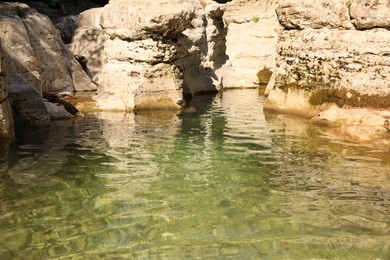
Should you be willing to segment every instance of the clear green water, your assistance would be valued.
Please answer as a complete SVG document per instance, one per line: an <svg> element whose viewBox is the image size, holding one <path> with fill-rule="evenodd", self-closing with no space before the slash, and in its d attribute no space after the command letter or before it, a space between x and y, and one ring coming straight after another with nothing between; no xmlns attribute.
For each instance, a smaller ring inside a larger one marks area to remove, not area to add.
<svg viewBox="0 0 390 260"><path fill-rule="evenodd" d="M226 91L222 97L201 97L194 101L195 111L178 115L172 112L146 112L137 114L103 113L69 122L57 122L46 132L27 131L20 136L19 142L7 152L2 150L2 158L8 156L8 161L0 162L0 259L314 259L390 259L390 153L375 150L369 146L357 146L331 138L328 130L315 127L302 120L280 115L264 114L262 108L263 98L253 90Z"/></svg>

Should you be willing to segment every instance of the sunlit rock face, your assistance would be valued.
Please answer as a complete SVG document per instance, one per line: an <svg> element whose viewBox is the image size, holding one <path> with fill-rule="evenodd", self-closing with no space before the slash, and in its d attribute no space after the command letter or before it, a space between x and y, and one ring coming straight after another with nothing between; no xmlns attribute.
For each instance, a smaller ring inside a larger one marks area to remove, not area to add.
<svg viewBox="0 0 390 260"><path fill-rule="evenodd" d="M116 0L101 8L87 10L80 15L80 25L72 42L71 49L78 59L84 61L89 74L99 86L96 98L98 108L102 110L121 110L130 111L136 109L168 108L177 109L183 105L183 92L193 95L209 92L215 92L221 88L223 74L229 72L224 67L228 58L225 53L225 33L222 17L224 11L220 5L214 2L194 0L190 1L140 1L126 1Z"/></svg>
<svg viewBox="0 0 390 260"><path fill-rule="evenodd" d="M96 89L96 87L83 71L81 67L70 53L66 49L57 31L48 17L39 13L25 4L17 3L6 3L0 3L0 35L1 41L4 51L4 67L6 72L10 74L15 73L19 74L40 93L45 92L73 91L78 90Z"/></svg>
<svg viewBox="0 0 390 260"><path fill-rule="evenodd" d="M233 70L233 74L227 87L257 87L259 84L267 84L276 65L275 64L277 34L282 28L278 22L275 10L278 1L273 0L262 1L250 0L233 0L226 5L226 11L224 15L224 20L228 28L226 42L227 48L226 52L229 57Z"/></svg>
<svg viewBox="0 0 390 260"><path fill-rule="evenodd" d="M14 138L13 120L11 108L8 100L7 93L7 86L6 79L4 74L3 57L3 51L0 44L0 142L2 142L1 140L13 140Z"/></svg>
<svg viewBox="0 0 390 260"><path fill-rule="evenodd" d="M390 106L390 84L388 80L390 73L390 47L388 43L390 39L389 20L390 7L387 1L382 0L374 1L353 0L333 1L318 0L307 2L288 0L281 0L277 10L279 22L285 28L279 36L277 48L277 59L276 82L274 88L269 97L266 106L271 109L289 111L290 107L284 101L283 108L279 101L292 93L299 93L305 96L305 100L311 107L318 107L326 103L335 103L339 106L386 108ZM294 112L311 116L317 113L319 109L315 109L308 113L303 109Z"/></svg>

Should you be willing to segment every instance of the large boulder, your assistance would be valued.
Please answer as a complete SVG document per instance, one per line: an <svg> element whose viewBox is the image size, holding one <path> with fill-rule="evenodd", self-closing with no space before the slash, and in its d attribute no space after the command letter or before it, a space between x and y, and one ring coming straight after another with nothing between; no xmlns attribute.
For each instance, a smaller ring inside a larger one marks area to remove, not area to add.
<svg viewBox="0 0 390 260"><path fill-rule="evenodd" d="M83 71L81 66L76 66L77 62L71 53L67 52L59 34L49 18L26 5L21 3L6 3L0 3L0 39L4 49L5 69L6 73L18 73L30 84L35 88L38 93L47 92L59 92L63 91L72 92L76 90L92 90L97 88ZM81 78L85 87L80 87L80 78Z"/></svg>
<svg viewBox="0 0 390 260"><path fill-rule="evenodd" d="M179 109L183 103L183 91L191 95L196 95L207 92L217 92L221 87L223 74L227 71L223 68L228 58L225 53L225 43L224 38L225 30L222 20L223 10L221 5L213 2L195 0L189 1L165 1L161 0L151 1L126 1L116 0L101 8L87 10L80 15L80 26L77 30L71 46L71 52L85 65L86 70L98 85L98 92L94 98L98 109L107 110L121 110L130 111L135 109L172 108Z"/></svg>

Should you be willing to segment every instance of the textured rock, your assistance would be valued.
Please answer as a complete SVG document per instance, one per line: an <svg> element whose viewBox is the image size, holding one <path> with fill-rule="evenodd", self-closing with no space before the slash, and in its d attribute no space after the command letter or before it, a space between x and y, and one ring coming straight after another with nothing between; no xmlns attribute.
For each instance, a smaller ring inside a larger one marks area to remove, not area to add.
<svg viewBox="0 0 390 260"><path fill-rule="evenodd" d="M320 113L311 119L313 123L333 127L340 134L353 141L364 142L370 142L376 140L376 139L387 138L390 133L390 127L389 123L390 115L390 111L383 111L379 110L375 111L367 109L343 109L335 107Z"/></svg>
<svg viewBox="0 0 390 260"><path fill-rule="evenodd" d="M48 112L40 94L37 90L32 87L29 83L25 81L23 77L19 74L11 74L7 74L8 86L8 93L11 106L16 125L25 125L40 126L49 125L50 119Z"/></svg>
<svg viewBox="0 0 390 260"><path fill-rule="evenodd" d="M61 38L65 44L71 43L73 37L76 30L79 26L79 17L76 15L69 15L67 16L62 16L57 19L58 21L54 22L55 26L59 31Z"/></svg>
<svg viewBox="0 0 390 260"><path fill-rule="evenodd" d="M368 29L381 27L382 28L390 28L390 5L389 1L385 0L378 0L374 1L368 0L363 0L359 1L350 1L349 13L351 17L351 20L356 29Z"/></svg>
<svg viewBox="0 0 390 260"><path fill-rule="evenodd" d="M276 16L275 9L277 1L273 0L264 1L246 0L233 0L226 5L226 11L224 15L224 20L228 28L226 39L226 44L227 48L226 52L232 65L234 78L225 87L254 87L268 82L275 67L275 58L276 52L277 34L281 29Z"/></svg>
<svg viewBox="0 0 390 260"><path fill-rule="evenodd" d="M12 141L14 139L14 135L13 120L12 113L8 98L7 87L7 83L4 71L3 60L3 52L0 44L0 140L8 140Z"/></svg>
<svg viewBox="0 0 390 260"><path fill-rule="evenodd" d="M57 103L45 102L44 103L44 104L47 110L49 116L51 120L60 120L73 118L73 116L65 109L63 105Z"/></svg>
<svg viewBox="0 0 390 260"><path fill-rule="evenodd" d="M390 35L385 14L389 11L387 1L322 1L299 2L288 0L282 0L277 11L280 23L284 26L285 30L279 35L279 41L277 47L277 66L274 85L265 104L265 108L310 116L314 116L321 111L330 107L335 104L341 107L361 107L384 108L390 107L390 84L388 80L390 73L390 49L388 43L390 39ZM301 105L293 105L296 100L302 100Z"/></svg>
<svg viewBox="0 0 390 260"><path fill-rule="evenodd" d="M177 36L187 28L194 14L196 1L183 1L179 0L165 1L132 1L130 5L128 1L122 0L110 1L108 6L104 7L102 15L100 20L100 24L106 33L111 36L123 39L144 39L157 34L167 37L172 37Z"/></svg>
<svg viewBox="0 0 390 260"><path fill-rule="evenodd" d="M77 61L74 58L66 49L56 29L49 18L24 4L18 3L0 3L0 36L5 55L5 71L11 73L18 73L40 93L45 92L74 91L75 90L73 78L76 82L77 88L84 90L89 88L96 89L96 88L89 79L89 83L82 83L88 87L81 88L79 81L80 75L84 73L81 66L76 66ZM82 82L87 82L88 78L84 77Z"/></svg>
<svg viewBox="0 0 390 260"><path fill-rule="evenodd" d="M341 29L352 28L351 21L349 15L349 3L354 1L346 0L319 0L307 1L285 0L280 0L277 12L279 21L282 26L287 29L300 29L311 28L315 29L326 28L336 28Z"/></svg>
<svg viewBox="0 0 390 260"><path fill-rule="evenodd" d="M183 91L191 95L195 95L206 92L215 92L221 88L223 75L230 71L224 67L228 58L225 53L225 30L222 20L223 10L219 4L209 1L202 6L199 0L185 1L122 1L112 1L103 8L92 9L84 12L80 15L80 26L77 31L71 46L71 50L78 60L85 64L86 70L98 85L98 94L95 98L99 109L124 110L160 108L180 108L183 103Z"/></svg>

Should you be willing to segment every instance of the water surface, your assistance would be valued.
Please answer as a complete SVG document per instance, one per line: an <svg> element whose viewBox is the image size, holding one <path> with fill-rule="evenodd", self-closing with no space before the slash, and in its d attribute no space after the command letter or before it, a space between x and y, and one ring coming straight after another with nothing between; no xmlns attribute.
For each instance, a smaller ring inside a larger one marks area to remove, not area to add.
<svg viewBox="0 0 390 260"><path fill-rule="evenodd" d="M171 112L145 112L136 114L100 113L70 121L55 122L48 131L29 130L19 134L19 142L13 147L0 149L0 259L229 259L390 259L390 153L373 147L353 144L329 137L329 130L310 125L307 121L282 115L264 114L262 109L263 99L255 90L234 90L215 97L209 96L196 98L188 111L182 114Z"/></svg>

